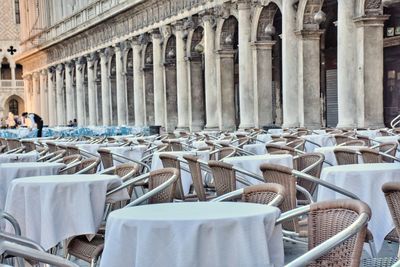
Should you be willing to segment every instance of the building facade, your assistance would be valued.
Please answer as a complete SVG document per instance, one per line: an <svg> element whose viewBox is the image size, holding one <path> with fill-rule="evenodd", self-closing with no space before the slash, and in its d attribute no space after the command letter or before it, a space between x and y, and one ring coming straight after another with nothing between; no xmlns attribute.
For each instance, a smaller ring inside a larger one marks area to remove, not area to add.
<svg viewBox="0 0 400 267"><path fill-rule="evenodd" d="M20 51L19 45L20 35L20 25L19 0L5 0L0 2L0 15L1 19L0 30L0 61L1 59L0 68L0 118L7 118L9 111L16 115L20 115L25 109L24 83L22 77L22 67L20 64L16 64L16 56Z"/></svg>
<svg viewBox="0 0 400 267"><path fill-rule="evenodd" d="M302 126L316 128L328 126L374 128L383 126L400 112L399 92L400 88L399 50L400 40L400 3L384 7L381 0L148 0L21 0L21 52L16 59L24 66L25 94L28 109L42 115L48 125L64 125L76 117L78 125L163 125L170 131L177 129L236 129L276 124L288 127Z"/></svg>

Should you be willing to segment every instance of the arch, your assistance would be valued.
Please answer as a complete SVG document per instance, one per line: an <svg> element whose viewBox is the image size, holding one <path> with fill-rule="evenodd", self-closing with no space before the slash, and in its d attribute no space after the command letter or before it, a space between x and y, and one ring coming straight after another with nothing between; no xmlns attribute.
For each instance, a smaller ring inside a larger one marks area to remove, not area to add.
<svg viewBox="0 0 400 267"><path fill-rule="evenodd" d="M193 58L197 58L201 57L201 53L196 49L196 46L201 45L203 45L203 49L204 47L204 46L202 43L203 39L203 34L204 30L202 26L198 26L198 27L194 29L191 35L191 36L190 40L188 37L188 43L190 46L190 50L189 48L190 53L189 56Z"/></svg>
<svg viewBox="0 0 400 267"><path fill-rule="evenodd" d="M265 26L273 22L276 11L280 10L282 14L282 3L279 1L269 1L267 5L258 6L255 8L251 29L251 38L252 42L258 41L257 40L258 36L261 32L260 33L260 24L263 24L263 27L261 27L265 29Z"/></svg>
<svg viewBox="0 0 400 267"><path fill-rule="evenodd" d="M4 115L7 116L8 112L10 112L10 104L15 101L17 102L17 107L18 111L15 113L13 112L14 115L20 115L25 109L25 104L23 99L19 96L15 94L10 96L3 102L4 111Z"/></svg>
<svg viewBox="0 0 400 267"><path fill-rule="evenodd" d="M239 44L237 42L238 38L238 20L233 16L229 16L224 22L222 26L220 35L219 40L219 44L221 49L235 49L233 48Z"/></svg>
<svg viewBox="0 0 400 267"><path fill-rule="evenodd" d="M299 2L297 14L297 21L298 25L297 26L298 30L302 30L308 28L318 28L318 26L314 21L314 15L322 8L324 1L325 0L303 0ZM348 0L351 1L353 0Z"/></svg>

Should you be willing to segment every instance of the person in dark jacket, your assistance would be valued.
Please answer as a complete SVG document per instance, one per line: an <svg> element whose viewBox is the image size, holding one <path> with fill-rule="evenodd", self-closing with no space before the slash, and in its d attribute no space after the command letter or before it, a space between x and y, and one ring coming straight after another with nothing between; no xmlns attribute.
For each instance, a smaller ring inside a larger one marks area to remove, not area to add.
<svg viewBox="0 0 400 267"><path fill-rule="evenodd" d="M24 112L23 114L22 112L22 118L23 116L26 120L28 118L32 121L32 127L34 123L35 125L36 123L38 131L37 136L38 137L42 137L43 121L41 117L34 113L30 113Z"/></svg>

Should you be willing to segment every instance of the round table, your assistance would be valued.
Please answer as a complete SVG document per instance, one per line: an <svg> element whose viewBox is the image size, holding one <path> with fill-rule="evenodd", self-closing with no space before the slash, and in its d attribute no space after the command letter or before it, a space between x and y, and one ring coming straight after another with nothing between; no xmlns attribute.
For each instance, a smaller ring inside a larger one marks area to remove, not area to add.
<svg viewBox="0 0 400 267"><path fill-rule="evenodd" d="M114 188L122 184L121 179L117 176L92 174L94 175L62 175L44 176L24 178L13 180L8 190L5 211L9 213L16 218L20 225L23 236L33 240L40 244L46 250L51 248L67 238L78 235L87 234L95 234L102 220L106 201L106 193L110 188ZM112 201L127 200L129 197L126 190L122 190L112 195ZM5 230L10 232L11 228L8 224Z"/></svg>
<svg viewBox="0 0 400 267"><path fill-rule="evenodd" d="M178 267L183 266L271 266L283 266L284 255L281 225L275 226L275 222L280 214L280 210L276 208L258 204L230 202L187 202L183 203L174 203L147 205L121 209L111 213L108 219L106 229L105 246L102 256L101 267L164 266Z"/></svg>

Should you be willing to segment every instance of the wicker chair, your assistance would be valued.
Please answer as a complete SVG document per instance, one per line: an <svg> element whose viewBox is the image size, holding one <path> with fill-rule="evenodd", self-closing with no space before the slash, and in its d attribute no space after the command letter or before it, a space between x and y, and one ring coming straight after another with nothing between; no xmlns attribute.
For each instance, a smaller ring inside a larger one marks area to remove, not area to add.
<svg viewBox="0 0 400 267"><path fill-rule="evenodd" d="M307 153L294 158L294 169L300 171L318 178L320 178L321 171L322 169L323 163L325 159L324 155L320 153ZM306 180L299 178L297 184L305 189L312 195L313 195L316 189L316 184ZM306 203L306 197L301 193L297 195L298 202L302 204Z"/></svg>
<svg viewBox="0 0 400 267"><path fill-rule="evenodd" d="M275 183L279 184L284 187L286 192L286 196L283 202L280 207L281 207L282 213L296 208L296 178L292 174L292 170L284 166L277 165L271 164L261 164L260 169L262 172L266 183ZM283 224L283 229L298 233L300 232L300 228L298 222L298 218L294 218L294 219Z"/></svg>
<svg viewBox="0 0 400 267"><path fill-rule="evenodd" d="M78 147L74 145L69 145L65 148L67 149L67 154L70 155L75 155L80 154L80 151Z"/></svg>
<svg viewBox="0 0 400 267"><path fill-rule="evenodd" d="M349 137L349 136L342 134L335 134L333 135L335 139L337 145L339 145L346 142L354 140L354 139Z"/></svg>
<svg viewBox="0 0 400 267"><path fill-rule="evenodd" d="M366 144L364 140L351 140L347 141L343 143L342 143L338 146L366 146Z"/></svg>
<svg viewBox="0 0 400 267"><path fill-rule="evenodd" d="M49 162L54 162L62 158L66 155L66 151L64 150L58 150L45 156L46 157L48 158L44 159Z"/></svg>
<svg viewBox="0 0 400 267"><path fill-rule="evenodd" d="M33 141L21 140L22 147L23 145L25 148L25 152L29 152L34 151L36 150L36 146L34 142Z"/></svg>
<svg viewBox="0 0 400 267"><path fill-rule="evenodd" d="M359 164L358 163L358 155L357 151L351 149L343 148L336 148L335 147L334 152L338 165Z"/></svg>
<svg viewBox="0 0 400 267"><path fill-rule="evenodd" d="M293 156L297 155L296 154L296 150L295 149L291 147L278 145L272 144L266 144L266 149L269 154L280 151L286 151Z"/></svg>
<svg viewBox="0 0 400 267"><path fill-rule="evenodd" d="M8 150L13 150L21 147L22 146L21 142L17 139L7 139L9 138L6 139Z"/></svg>
<svg viewBox="0 0 400 267"><path fill-rule="evenodd" d="M168 144L168 148L167 151L182 151L183 149L181 142L178 140L167 140L169 139L161 141L166 144Z"/></svg>
<svg viewBox="0 0 400 267"><path fill-rule="evenodd" d="M207 165L211 168L214 180L214 183L217 196L220 196L225 194L236 190L236 177L235 172L232 168L233 165L219 161L210 160Z"/></svg>
<svg viewBox="0 0 400 267"><path fill-rule="evenodd" d="M152 204L172 202L175 190L175 185L178 174L178 170L172 168L168 168L150 172L140 177L139 177L126 182L119 187L114 189L107 193L107 196L127 187L136 185L134 184L148 178L148 184L149 192L128 204L126 207L136 206L148 200L148 204ZM79 259L89 262L91 267L96 266L98 260L104 248L104 235L98 234L90 241L87 240L86 236L78 236L71 239L67 246L66 250L68 259L72 255ZM157 192L160 188L161 190Z"/></svg>
<svg viewBox="0 0 400 267"><path fill-rule="evenodd" d="M180 163L177 156L172 155L168 154L160 154L159 157L162 162L164 168L176 168L178 171L178 175L176 187L175 198L177 199L184 200L185 198L181 178L181 168Z"/></svg>
<svg viewBox="0 0 400 267"><path fill-rule="evenodd" d="M360 152L364 163L381 163L383 162L382 157L377 150L369 148L360 148L359 151Z"/></svg>
<svg viewBox="0 0 400 267"><path fill-rule="evenodd" d="M64 169L60 170L60 174L73 174L77 172L77 170L79 163L82 159L82 156L80 155L72 155L70 156L66 156L61 159L57 160L57 162L62 162L67 165Z"/></svg>
<svg viewBox="0 0 400 267"><path fill-rule="evenodd" d="M315 203L310 205L308 211L300 210L297 213L292 211L290 215L282 214L280 219L276 221L280 223L308 212L308 245L309 251L305 254L297 258L289 264L291 266L310 266L314 267L337 266L341 266L358 267L360 264L360 260L363 248L363 244L366 234L366 225L370 218L371 214L370 208L363 202L355 200L335 200L337 201ZM337 241L339 245L326 242L333 239ZM345 235L337 235L340 233Z"/></svg>
<svg viewBox="0 0 400 267"><path fill-rule="evenodd" d="M75 174L95 174L101 161L99 158L93 157L94 158L83 159L77 168L77 173Z"/></svg>
<svg viewBox="0 0 400 267"><path fill-rule="evenodd" d="M221 196L211 201L213 202L217 202L238 199L239 197L242 202L248 202L273 206L279 207L282 204L286 196L285 189L284 187L278 184L274 183L263 183L265 184L252 185Z"/></svg>
<svg viewBox="0 0 400 267"><path fill-rule="evenodd" d="M378 148L380 152L388 154L391 156L395 157L396 155L397 150L398 146L398 143L394 142L386 142L379 145ZM394 161L393 159L383 156L382 159L384 162L393 163Z"/></svg>
<svg viewBox="0 0 400 267"><path fill-rule="evenodd" d="M96 151L99 153L101 160L104 169L107 169L113 166L114 165L113 156L110 150L104 148L100 148Z"/></svg>
<svg viewBox="0 0 400 267"><path fill-rule="evenodd" d="M184 155L183 158L187 161L192 178L194 190L195 190L197 197L199 201L206 201L216 196L212 195L207 194L205 189L204 187L202 173L201 166L197 158L191 155Z"/></svg>
<svg viewBox="0 0 400 267"><path fill-rule="evenodd" d="M369 147L371 146L371 139L367 136L358 135L355 137L359 140L360 140L364 141L365 145Z"/></svg>
<svg viewBox="0 0 400 267"><path fill-rule="evenodd" d="M57 143L51 142L47 142L46 144L49 149L49 152L52 153L53 153L58 150L58 148L56 144Z"/></svg>
<svg viewBox="0 0 400 267"><path fill-rule="evenodd" d="M294 140L287 143L286 146L289 147L302 151L304 151L305 145L305 140L303 139L298 138Z"/></svg>

